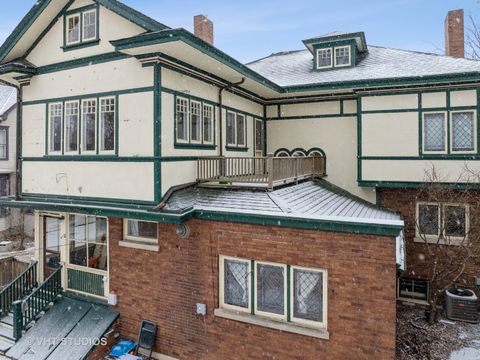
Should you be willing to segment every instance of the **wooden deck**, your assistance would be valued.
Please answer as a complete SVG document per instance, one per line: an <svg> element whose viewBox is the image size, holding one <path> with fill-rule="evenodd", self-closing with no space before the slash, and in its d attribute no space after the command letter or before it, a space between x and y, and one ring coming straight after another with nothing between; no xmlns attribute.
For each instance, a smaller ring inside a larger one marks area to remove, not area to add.
<svg viewBox="0 0 480 360"><path fill-rule="evenodd" d="M325 157L318 156L306 157L274 157L270 155L266 157L202 157L197 162L197 180L203 187L226 188L232 187L245 188L259 188L272 189L276 187L300 181L306 179L325 176Z"/></svg>

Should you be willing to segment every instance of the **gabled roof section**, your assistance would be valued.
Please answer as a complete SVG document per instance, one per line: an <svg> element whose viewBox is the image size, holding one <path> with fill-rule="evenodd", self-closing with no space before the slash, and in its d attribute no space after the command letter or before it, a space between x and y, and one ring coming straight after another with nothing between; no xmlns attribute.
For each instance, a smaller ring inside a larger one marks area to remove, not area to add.
<svg viewBox="0 0 480 360"><path fill-rule="evenodd" d="M0 63L11 61L15 59L24 57L26 52L34 45L38 38L43 36L53 23L57 21L59 16L71 6L75 0L37 0L35 4L20 22L0 48ZM167 25L162 24L130 7L116 0L95 0L96 2L141 27L150 32L158 31L168 29Z"/></svg>
<svg viewBox="0 0 480 360"><path fill-rule="evenodd" d="M314 46L323 44L332 43L344 40L355 40L358 51L362 53L368 51L368 49L364 32L348 32L334 31L336 32L329 33L316 37L304 40L303 41L308 50L313 53Z"/></svg>

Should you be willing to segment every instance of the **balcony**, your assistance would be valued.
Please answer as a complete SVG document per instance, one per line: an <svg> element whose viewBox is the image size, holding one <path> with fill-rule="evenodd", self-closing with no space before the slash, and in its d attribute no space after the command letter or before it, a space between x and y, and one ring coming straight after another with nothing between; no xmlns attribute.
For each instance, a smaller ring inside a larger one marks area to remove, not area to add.
<svg viewBox="0 0 480 360"><path fill-rule="evenodd" d="M325 177L325 157L321 156L297 157L274 157L270 155L266 157L202 157L197 160L197 180L203 187L216 187L263 188L272 190L277 187L307 179Z"/></svg>

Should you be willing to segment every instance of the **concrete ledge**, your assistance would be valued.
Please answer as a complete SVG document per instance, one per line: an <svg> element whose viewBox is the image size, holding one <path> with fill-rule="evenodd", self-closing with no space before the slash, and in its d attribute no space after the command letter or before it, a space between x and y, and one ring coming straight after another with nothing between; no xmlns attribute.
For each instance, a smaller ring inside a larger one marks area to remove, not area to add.
<svg viewBox="0 0 480 360"><path fill-rule="evenodd" d="M143 250L150 251L158 252L159 250L159 246L157 245L153 245L140 243L138 242L128 241L122 240L124 241L119 241L119 245L125 247Z"/></svg>
<svg viewBox="0 0 480 360"><path fill-rule="evenodd" d="M215 309L214 314L215 316L246 323L256 325L287 332L328 340L329 338L329 332L325 329L320 328L318 329L310 328L298 325L299 324L281 322L268 319L246 313L243 313L221 309Z"/></svg>

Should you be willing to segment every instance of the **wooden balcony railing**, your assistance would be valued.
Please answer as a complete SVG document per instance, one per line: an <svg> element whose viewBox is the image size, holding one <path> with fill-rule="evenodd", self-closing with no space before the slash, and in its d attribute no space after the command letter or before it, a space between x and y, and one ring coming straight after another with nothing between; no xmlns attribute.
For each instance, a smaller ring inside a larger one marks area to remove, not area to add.
<svg viewBox="0 0 480 360"><path fill-rule="evenodd" d="M325 157L321 156L297 157L274 157L270 155L266 157L203 157L198 159L197 164L197 181L210 186L258 187L263 187L271 189L278 186L309 178L322 177L325 175Z"/></svg>

